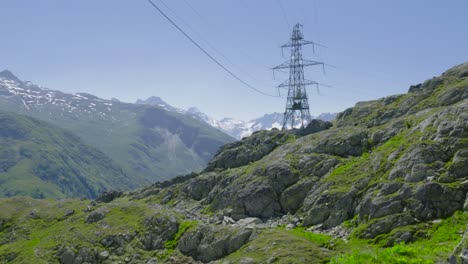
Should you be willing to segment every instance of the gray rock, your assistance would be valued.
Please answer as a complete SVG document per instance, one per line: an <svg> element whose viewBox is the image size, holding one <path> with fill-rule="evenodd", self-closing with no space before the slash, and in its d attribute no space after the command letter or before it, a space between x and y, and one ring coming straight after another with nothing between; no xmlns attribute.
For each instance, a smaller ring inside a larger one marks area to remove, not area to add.
<svg viewBox="0 0 468 264"><path fill-rule="evenodd" d="M134 235L132 234L120 234L116 235L110 235L105 237L101 240L101 244L105 247L110 248L108 247L112 247L116 248L125 246L125 244L129 243L134 237Z"/></svg>
<svg viewBox="0 0 468 264"><path fill-rule="evenodd" d="M308 210L302 223L303 226L310 226L319 224L323 224L323 228L331 228L340 224L351 217L355 207L355 201L356 191L352 190L347 193L334 193L330 194L326 190L328 186L324 185L311 192L305 200L304 203L304 209Z"/></svg>
<svg viewBox="0 0 468 264"><path fill-rule="evenodd" d="M396 199L392 199L384 201L376 201L372 203L371 208L369 215L370 219L374 218L378 218L394 214L401 213L403 210L404 206L402 201L397 199L399 197L395 197Z"/></svg>
<svg viewBox="0 0 468 264"><path fill-rule="evenodd" d="M242 202L246 215L254 217L267 218L271 217L280 212L280 207L277 196L276 192L272 186L264 182L257 181L251 183L243 189L239 190L237 198Z"/></svg>
<svg viewBox="0 0 468 264"><path fill-rule="evenodd" d="M207 173L202 176L191 179L184 189L184 192L188 194L195 200L200 200L205 197L209 195L208 194L214 186L215 185L216 175L215 173Z"/></svg>
<svg viewBox="0 0 468 264"><path fill-rule="evenodd" d="M75 212L75 210L67 210L64 215L64 217L68 217L74 214Z"/></svg>
<svg viewBox="0 0 468 264"><path fill-rule="evenodd" d="M304 136L317 133L331 128L334 125L330 122L324 121L317 119L313 119L305 128L300 130L296 131L296 133L302 136Z"/></svg>
<svg viewBox="0 0 468 264"><path fill-rule="evenodd" d="M74 264L73 262L75 258L75 253L70 249L66 249L60 256L60 263L63 264Z"/></svg>
<svg viewBox="0 0 468 264"><path fill-rule="evenodd" d="M92 212L87 216L85 221L87 224L91 224L99 221L105 218L106 214L110 211L106 208L100 208L97 210Z"/></svg>
<svg viewBox="0 0 468 264"><path fill-rule="evenodd" d="M455 154L455 155L452 162L448 168L448 171L453 177L458 178L463 178L468 177L468 149L464 149L459 151Z"/></svg>
<svg viewBox="0 0 468 264"><path fill-rule="evenodd" d="M210 162L204 172L214 171L216 169L223 169L239 167L258 160L271 152L277 147L283 144L290 138L291 134L287 131L271 130L269 131L259 131L254 133L249 137L245 138L240 141L224 145Z"/></svg>
<svg viewBox="0 0 468 264"><path fill-rule="evenodd" d="M119 247L115 250L115 254L118 256L122 256L125 255L126 252L124 248L123 247Z"/></svg>
<svg viewBox="0 0 468 264"><path fill-rule="evenodd" d="M402 186L404 184L397 182L392 182L390 183L385 183L381 188L379 194L380 196L384 196L392 194L399 190Z"/></svg>
<svg viewBox="0 0 468 264"><path fill-rule="evenodd" d="M253 231L240 228L212 227L214 226L201 225L195 229L187 231L182 237L177 248L184 254L192 257L196 260L204 262L210 262L221 258L234 252L247 243Z"/></svg>
<svg viewBox="0 0 468 264"><path fill-rule="evenodd" d="M323 153L331 155L343 157L354 156L359 156L363 154L365 150L369 147L368 140L368 131L364 129L355 127L349 127L345 132L342 130L329 130L324 132L320 134L321 138L317 143L317 145L313 146L309 151L317 153Z"/></svg>
<svg viewBox="0 0 468 264"><path fill-rule="evenodd" d="M110 255L108 251L103 251L101 252L100 252L98 257L99 257L100 260L104 260L108 258Z"/></svg>
<svg viewBox="0 0 468 264"><path fill-rule="evenodd" d="M226 216L224 216L222 222L223 225L231 225L236 223L236 221L230 217Z"/></svg>
<svg viewBox="0 0 468 264"><path fill-rule="evenodd" d="M299 175L295 174L291 171L291 167L289 163L282 163L276 162L266 168L265 175L271 182L272 187L273 187L277 194L281 194L286 188L296 183L299 179Z"/></svg>
<svg viewBox="0 0 468 264"><path fill-rule="evenodd" d="M389 233L392 229L403 226L411 225L417 223L416 219L410 215L406 213L402 214L391 215L383 218L374 219L369 222L367 230L363 230L357 235L362 238L370 239L374 238L379 235Z"/></svg>
<svg viewBox="0 0 468 264"><path fill-rule="evenodd" d="M396 244L405 243L405 244L411 242L413 239L413 231L397 231L391 238L387 240L387 242L385 246L390 247Z"/></svg>
<svg viewBox="0 0 468 264"><path fill-rule="evenodd" d="M239 263L242 264L253 264L257 262L253 259L251 258L242 258Z"/></svg>
<svg viewBox="0 0 468 264"><path fill-rule="evenodd" d="M466 195L465 201L463 206L463 210L466 211L468 211L468 192Z"/></svg>
<svg viewBox="0 0 468 264"><path fill-rule="evenodd" d="M465 201L465 195L462 191L445 186L438 184L440 183L430 182L422 185L417 188L414 195L415 199L419 200L419 202L414 204L411 209L413 209L417 218L424 221L442 218L452 215L456 211L462 209Z"/></svg>
<svg viewBox="0 0 468 264"><path fill-rule="evenodd" d="M243 226L254 225L261 224L264 222L261 219L253 217L249 217L247 218L241 219L236 223L239 225Z"/></svg>
<svg viewBox="0 0 468 264"><path fill-rule="evenodd" d="M156 214L156 215L149 217L144 220L143 225L145 228L145 232L142 233L140 240L145 250L153 250L162 249L165 241L172 239L178 231L179 225L175 216L169 215L164 215Z"/></svg>
<svg viewBox="0 0 468 264"><path fill-rule="evenodd" d="M96 254L97 253L87 248L81 248L75 257L75 258L73 262L74 264L91 263L97 263Z"/></svg>
<svg viewBox="0 0 468 264"><path fill-rule="evenodd" d="M112 191L105 192L95 200L98 203L108 203L112 201L117 198L121 197L123 194L123 192L121 191L112 190Z"/></svg>
<svg viewBox="0 0 468 264"><path fill-rule="evenodd" d="M151 258L149 259L144 263L149 264L157 264L158 262L159 261L155 258Z"/></svg>
<svg viewBox="0 0 468 264"><path fill-rule="evenodd" d="M423 180L430 176L432 176L434 173L427 165L423 164L416 164L412 166L411 173L406 175L405 180L407 182L418 182Z"/></svg>

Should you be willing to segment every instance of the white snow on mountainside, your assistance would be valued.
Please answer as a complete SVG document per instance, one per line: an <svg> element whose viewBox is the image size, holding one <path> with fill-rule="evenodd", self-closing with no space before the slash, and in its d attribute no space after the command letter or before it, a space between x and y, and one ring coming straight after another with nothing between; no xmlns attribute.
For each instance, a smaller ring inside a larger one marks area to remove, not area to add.
<svg viewBox="0 0 468 264"><path fill-rule="evenodd" d="M20 80L10 72L5 70L0 73L0 100L4 101L5 105L12 104L11 106L17 108L23 112L47 113L60 111L60 115L71 115L80 116L84 115L99 119L114 119L108 114L112 112L114 102L96 97L96 96L85 93L66 93L41 87L30 82L24 82Z"/></svg>
<svg viewBox="0 0 468 264"><path fill-rule="evenodd" d="M244 137L249 136L253 133L260 130L269 130L275 128L281 129L283 118L283 113L277 113L265 114L264 116L248 121L239 120L231 118L226 118L219 120L217 120L201 112L198 108L192 107L187 110L178 109L168 104L158 97L153 96L145 100L139 100L135 103L142 104L157 105L169 111L176 111L180 113L184 113L192 117L200 120L216 128L237 139L241 139ZM319 119L326 121L331 121L336 117L336 113L324 113L312 118Z"/></svg>
<svg viewBox="0 0 468 264"><path fill-rule="evenodd" d="M24 82L20 80L9 71L2 71L0 74L0 101L4 102L5 107L11 107L16 109L20 112L33 112L40 115L50 115L54 113L59 116L66 116L77 119L82 118L91 119L97 122L104 121L119 122L118 116L115 111L120 112L115 107L117 106L128 107L132 105L121 102L117 99L106 100L87 93L67 93L48 89L34 84L30 82ZM261 117L248 121L239 120L231 118L226 118L218 120L203 113L198 109L194 107L185 110L174 107L162 100L160 97L152 96L145 100L138 100L135 104L144 104L156 106L171 112L175 112L186 115L204 122L215 128L222 131L236 139L240 139L260 130L268 130L274 128L281 128L283 120L283 113L277 113L266 114ZM329 121L335 118L336 114L330 113L325 113L315 118Z"/></svg>

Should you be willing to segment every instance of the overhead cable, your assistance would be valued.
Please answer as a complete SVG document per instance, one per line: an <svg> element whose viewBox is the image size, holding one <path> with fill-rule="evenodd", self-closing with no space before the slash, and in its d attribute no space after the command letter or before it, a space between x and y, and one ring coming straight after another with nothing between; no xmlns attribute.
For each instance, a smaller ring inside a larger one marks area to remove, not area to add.
<svg viewBox="0 0 468 264"><path fill-rule="evenodd" d="M266 96L274 97L278 97L281 98L281 96L274 95L266 93L256 88L243 80L234 73L231 71L221 63L201 46L192 38L181 28L167 15L151 0L147 0L156 11L158 12L167 20L180 32L193 44L200 50L209 58L214 62L227 73L250 89Z"/></svg>

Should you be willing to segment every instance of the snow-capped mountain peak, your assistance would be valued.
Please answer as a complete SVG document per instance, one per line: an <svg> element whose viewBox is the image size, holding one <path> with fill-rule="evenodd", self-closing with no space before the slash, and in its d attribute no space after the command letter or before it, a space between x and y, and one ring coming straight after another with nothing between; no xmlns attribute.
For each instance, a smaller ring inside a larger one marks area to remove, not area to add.
<svg viewBox="0 0 468 264"><path fill-rule="evenodd" d="M0 79L3 80L8 80L20 83L21 81L20 79L16 77L13 73L8 70L5 70L0 72Z"/></svg>
<svg viewBox="0 0 468 264"><path fill-rule="evenodd" d="M266 114L261 117L248 121L239 120L232 118L225 118L217 120L205 114L195 107L191 107L186 110L176 108L164 102L161 98L153 96L145 100L138 100L137 103L142 104L156 105L164 108L170 111L176 111L180 113L184 113L189 116L202 121L216 128L237 139L241 139L252 134L253 133L260 130L269 130L275 128L281 129L283 121L284 114L275 112L275 113ZM335 118L336 114L332 113L323 113L315 118L326 121L330 121Z"/></svg>
<svg viewBox="0 0 468 264"><path fill-rule="evenodd" d="M24 82L18 79L14 74L9 71L2 71L0 74L0 99L4 99L8 102L15 102L15 105L23 108L23 110L46 114L55 111L60 111L62 115L70 115L81 116L85 115L95 119L112 119L109 114L112 110L113 102L99 98L93 95L85 93L78 93L74 94L51 90L36 85L28 81Z"/></svg>

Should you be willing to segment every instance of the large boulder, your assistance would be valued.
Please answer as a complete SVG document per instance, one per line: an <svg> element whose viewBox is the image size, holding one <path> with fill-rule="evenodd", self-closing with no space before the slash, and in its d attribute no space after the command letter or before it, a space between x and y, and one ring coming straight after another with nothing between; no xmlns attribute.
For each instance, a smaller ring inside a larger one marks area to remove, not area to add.
<svg viewBox="0 0 468 264"><path fill-rule="evenodd" d="M204 262L208 262L216 260L228 255L236 251L249 241L252 231L244 228L224 227L217 227L206 225L201 225L196 228L185 233L180 240L177 248L185 255L191 256L196 260Z"/></svg>
<svg viewBox="0 0 468 264"><path fill-rule="evenodd" d="M302 206L304 200L308 193L311 189L314 183L317 182L312 179L306 179L299 182L288 188L281 194L280 199L280 204L283 212L293 214L297 212Z"/></svg>
<svg viewBox="0 0 468 264"><path fill-rule="evenodd" d="M153 250L162 249L164 246L164 242L173 238L178 231L179 225L175 216L171 215L161 214L155 214L154 216L148 217L144 220L143 225L146 231L140 236L141 238L140 240L145 250Z"/></svg>
<svg viewBox="0 0 468 264"><path fill-rule="evenodd" d="M433 182L428 182L418 187L415 192L414 197L417 201L413 203L410 207L415 213L416 219L424 221L447 217L451 215L456 211L462 209L466 198L464 192L461 190L446 186Z"/></svg>
<svg viewBox="0 0 468 264"><path fill-rule="evenodd" d="M85 221L87 224L91 224L100 221L105 218L105 216L111 211L107 208L105 207L101 207L93 211L86 217Z"/></svg>
<svg viewBox="0 0 468 264"><path fill-rule="evenodd" d="M467 178L468 176L468 149L462 149L456 153L452 161L452 162L448 168L448 173L454 177L457 178Z"/></svg>
<svg viewBox="0 0 468 264"><path fill-rule="evenodd" d="M362 155L370 146L368 140L368 132L366 129L355 127L350 127L346 129L331 129L321 133L317 134L318 138L312 135L297 140L298 144L304 143L308 145L303 151L310 153L322 153L335 156L345 157Z"/></svg>
<svg viewBox="0 0 468 264"><path fill-rule="evenodd" d="M208 164L204 172L214 171L216 169L225 169L243 166L261 159L263 157L268 154L294 136L287 131L280 131L276 129L268 131L258 131L248 137L236 142L224 145L216 154L212 160Z"/></svg>
<svg viewBox="0 0 468 264"><path fill-rule="evenodd" d="M356 235L361 238L371 239L376 237L381 234L389 233L393 229L399 227L411 225L417 223L417 220L408 213L402 214L396 214L385 217L379 218L374 219L370 221L366 228L360 229L356 231Z"/></svg>
<svg viewBox="0 0 468 264"><path fill-rule="evenodd" d="M346 220L351 218L356 204L356 197L357 191L354 189L347 192L335 192L333 193L326 191L327 187L326 185L322 185L309 193L304 202L303 210L306 211L305 217L302 224L304 226L310 226L320 224L325 228L331 228L337 226Z"/></svg>

